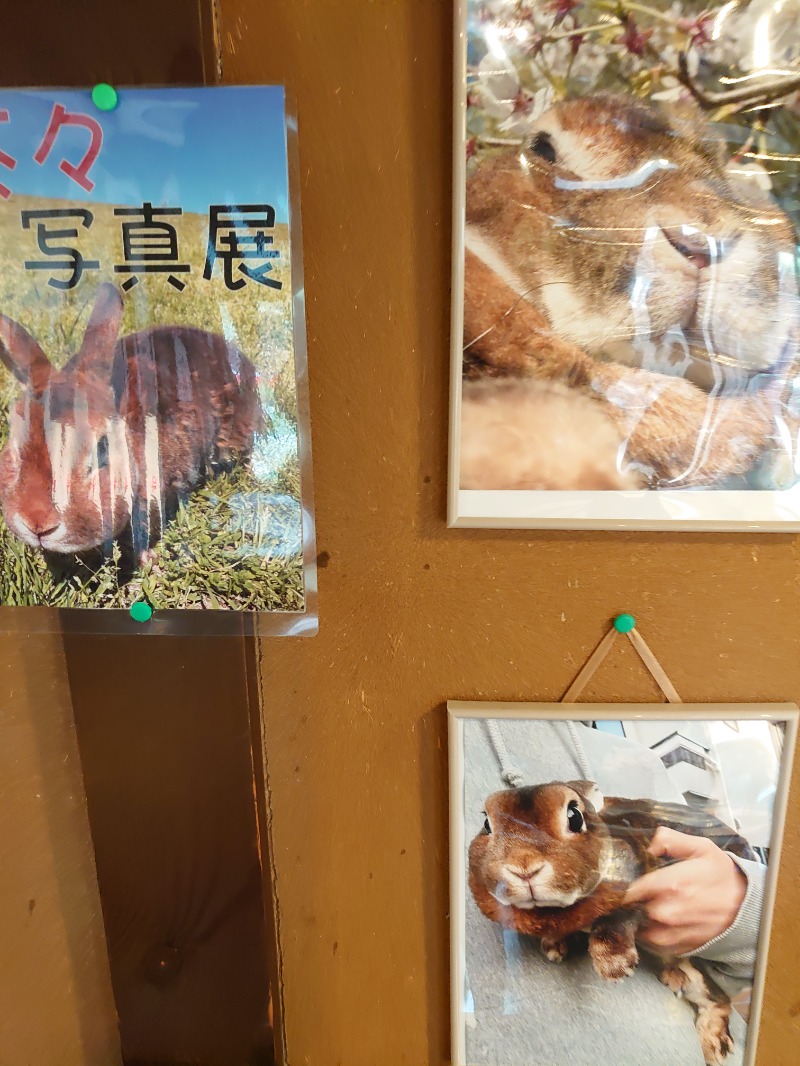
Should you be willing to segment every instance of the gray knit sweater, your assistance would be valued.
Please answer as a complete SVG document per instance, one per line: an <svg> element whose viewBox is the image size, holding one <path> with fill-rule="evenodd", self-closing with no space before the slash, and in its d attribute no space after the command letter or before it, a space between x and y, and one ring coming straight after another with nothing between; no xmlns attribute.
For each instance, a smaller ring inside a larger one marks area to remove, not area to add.
<svg viewBox="0 0 800 1066"><path fill-rule="evenodd" d="M704 1066L689 1006L677 1000L658 980L645 955L634 975L622 982L607 982L598 977L586 955L556 965L544 959L535 940L509 932L484 917L467 891L466 912L466 975L465 1004L467 1063L471 1066ZM495 721L509 758L528 784L585 777L594 780L604 794L681 802L659 758L648 749L627 739L578 725L579 749L565 722L502 720ZM752 983L765 873L761 864L735 859L747 877L749 889L732 928L694 953L712 962L714 978L731 994ZM509 785L502 779L498 757L483 721L464 720L465 829L467 846L482 825L485 796ZM725 1066L741 1066L748 1028L734 1011L731 1026L735 1049Z"/></svg>

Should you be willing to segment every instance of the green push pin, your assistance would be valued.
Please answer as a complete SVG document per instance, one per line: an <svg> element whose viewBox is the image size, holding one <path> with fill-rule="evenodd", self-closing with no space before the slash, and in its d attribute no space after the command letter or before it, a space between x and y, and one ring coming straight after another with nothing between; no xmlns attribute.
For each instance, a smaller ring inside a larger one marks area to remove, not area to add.
<svg viewBox="0 0 800 1066"><path fill-rule="evenodd" d="M98 83L92 90L92 100L95 106L101 111L107 112L115 109L118 103L118 93L114 87L106 83Z"/></svg>
<svg viewBox="0 0 800 1066"><path fill-rule="evenodd" d="M624 613L617 616L614 620L613 624L616 631L625 635L635 629L636 623L635 618L630 614Z"/></svg>
<svg viewBox="0 0 800 1066"><path fill-rule="evenodd" d="M130 606L130 616L134 621L142 623L149 621L152 617L153 613L153 609L150 604L145 601L139 601Z"/></svg>

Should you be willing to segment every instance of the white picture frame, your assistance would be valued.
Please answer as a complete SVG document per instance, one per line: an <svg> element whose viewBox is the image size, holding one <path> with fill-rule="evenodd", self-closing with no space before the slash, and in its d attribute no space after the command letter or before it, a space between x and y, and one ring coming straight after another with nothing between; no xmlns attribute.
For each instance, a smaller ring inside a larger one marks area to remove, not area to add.
<svg viewBox="0 0 800 1066"><path fill-rule="evenodd" d="M800 532L800 481L786 488L692 488L676 490L657 488L578 490L461 488L460 481L462 465L461 433L464 312L464 266L467 158L467 16L470 9L478 6L478 0L454 0L455 14L453 104L453 163L451 361L447 518L449 528L508 528L581 530L689 530L701 532ZM799 466L797 442L789 429L795 471Z"/></svg>
<svg viewBox="0 0 800 1066"><path fill-rule="evenodd" d="M530 952L530 938L502 929L479 912L467 884L468 841L475 835L475 811L465 812L465 792L471 787L467 764L474 766L476 779L483 773L483 765L474 752L490 753L499 792L510 788L500 777L515 761L524 780L516 781L520 786L541 783L528 780L524 773L544 757L542 724L557 723L563 747L563 724L570 723L582 730L595 724L589 750L596 757L604 744L612 745L615 760L628 740L647 753L647 760L659 759L673 774L696 775L670 778L671 783L693 784L701 772L698 761L685 751L702 750L691 736L715 735L705 771L723 782L720 793L731 816L738 819L746 809L741 774L731 776L732 758L744 755L747 765L752 764L756 743L775 789L765 802L766 818L750 803L744 826L737 824L737 831L758 841L752 845L766 864L754 973L749 998L749 1017L746 1027L736 1011L732 1011L738 1029L731 1023L734 1040L741 1045L729 1061L751 1066L755 1064L776 887L799 714L795 704L688 704L684 705L507 703L449 701L448 710L450 819L451 1026L453 1066L526 1066L504 1044L505 1035L514 1032L512 1015L540 999L547 989L535 987L535 981L521 987L510 978L502 988L505 971L486 973L477 981L470 981L471 951L466 932L469 912L469 927L489 929L505 966L518 953ZM562 1058L549 1047L547 1032L541 1029L541 1012L534 1029L539 1046L527 1045L531 1061L547 1062L548 1066L594 1066L595 1060L584 1048ZM566 965L584 967L578 972L587 996L603 993L591 981L610 987L609 996L617 992L615 982L604 982L592 969L589 960L580 958ZM506 1005L486 1014L473 993L482 983L491 984L493 996ZM624 1016L617 1020L611 1012L608 1033L598 1032L596 1022L591 1032L598 1045L618 1039L613 1025L624 1025ZM664 1002L665 1016L680 1018L672 994L646 973ZM640 1066L640 1048L626 1054L622 1045L616 1050L615 1066ZM686 1005L686 1016L680 1019L680 1038L666 1055L678 1055L677 1048L688 1040L686 1026L692 1027L692 1013ZM508 742L526 736L528 763L520 762L521 750ZM506 729L505 735L494 739L486 728L487 721ZM557 979L569 970L549 970L551 963L535 960ZM681 1057L665 1058L670 1066L685 1066ZM522 987L526 995L514 1002L511 990ZM622 723L625 739L610 739ZM523 943L522 948L512 950L508 937ZM653 745L648 742L662 731L666 736ZM719 747L729 736L732 747ZM481 1048L482 1054L470 1054L470 1048ZM470 743L469 759L465 758L465 744ZM681 724L678 743L674 724ZM587 733L580 733L583 745L587 744ZM559 1030L559 1046L563 1049L563 1033ZM690 1057L691 1066L703 1059ZM472 968L473 979L477 972L477 961ZM597 1057L596 1066L608 1060ZM477 730L482 737L476 747ZM748 783L758 786L755 776ZM627 795L622 788L615 795ZM741 1031L746 1030L743 1046Z"/></svg>

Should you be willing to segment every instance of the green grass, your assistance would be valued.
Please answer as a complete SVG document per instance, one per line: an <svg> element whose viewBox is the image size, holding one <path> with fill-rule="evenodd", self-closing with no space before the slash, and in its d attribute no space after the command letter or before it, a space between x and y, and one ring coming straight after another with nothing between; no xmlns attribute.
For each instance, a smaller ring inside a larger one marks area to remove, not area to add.
<svg viewBox="0 0 800 1066"><path fill-rule="evenodd" d="M270 428L254 450L261 460L215 478L196 491L166 528L152 559L123 586L114 558L93 572L75 558L68 578L53 577L42 555L16 539L0 517L0 604L124 608L145 596L158 608L302 611L304 598L299 509L300 488L296 449L296 413L288 245L286 228L276 227L276 245L283 252L276 275L284 284L280 292L251 283L231 294L218 277L206 282L201 277L205 256L205 218L188 214L177 221L182 257L194 270L181 294L158 275L148 275L126 295L122 334L156 324L185 324L227 334L259 369L261 398ZM57 291L46 284L48 274L24 270L24 259L39 258L33 233L20 228L20 210L45 204L14 196L0 207L0 312L18 321L37 338L55 366L62 366L79 347L98 283L109 279L121 283L111 267L122 260L119 224L110 205L92 205L95 219L91 230L81 234L79 246L86 256L100 260L102 270L86 274L73 291ZM7 410L21 392L12 376L0 365L0 446L7 439ZM269 440L278 425L284 438Z"/></svg>
<svg viewBox="0 0 800 1066"><path fill-rule="evenodd" d="M272 611L299 611L303 609L302 557L297 550L285 557L282 547L297 540L296 513L278 505L278 521L263 521L259 529L242 529L236 501L267 488L243 465L230 474L217 477L195 493L169 525L153 553L154 557L126 585L120 585L117 563L111 559L97 572L79 564L75 574L61 580L53 579L42 555L21 544L4 525L0 526L0 599L4 605L27 606L41 604L62 607L127 607L145 597L158 609L182 609L191 608ZM276 492L292 475L283 470L275 482ZM266 516L271 509L265 505L258 514Z"/></svg>

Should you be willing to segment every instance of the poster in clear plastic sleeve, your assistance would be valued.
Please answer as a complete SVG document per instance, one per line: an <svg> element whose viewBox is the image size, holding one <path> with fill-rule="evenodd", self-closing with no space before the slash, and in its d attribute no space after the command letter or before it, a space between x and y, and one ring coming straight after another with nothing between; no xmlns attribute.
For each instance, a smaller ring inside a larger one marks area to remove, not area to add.
<svg viewBox="0 0 800 1066"><path fill-rule="evenodd" d="M800 218L800 62L796 6L765 0L707 5L688 0L642 4L596 0L456 0L452 381L449 522L455 526L749 530L800 530L800 317L797 275L797 225Z"/></svg>
<svg viewBox="0 0 800 1066"><path fill-rule="evenodd" d="M238 88L0 91L0 628L189 632L309 633L316 628L314 545L299 208L294 183L295 124L280 86Z"/></svg>
<svg viewBox="0 0 800 1066"><path fill-rule="evenodd" d="M452 1066L606 1066L751 1066L755 1063L798 717L795 705L641 705L449 703L450 735Z"/></svg>

